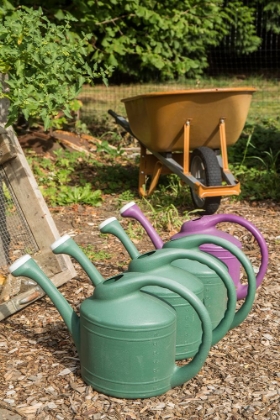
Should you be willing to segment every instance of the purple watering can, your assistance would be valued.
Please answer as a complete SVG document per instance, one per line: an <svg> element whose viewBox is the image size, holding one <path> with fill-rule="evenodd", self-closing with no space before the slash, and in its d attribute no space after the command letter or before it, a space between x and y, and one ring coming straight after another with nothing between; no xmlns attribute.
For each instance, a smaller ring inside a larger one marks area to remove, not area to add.
<svg viewBox="0 0 280 420"><path fill-rule="evenodd" d="M180 244L183 248L183 242L179 240L176 246L176 240L192 235L199 234L203 234L215 236L229 241L241 249L241 245L240 241L231 235L216 228L217 224L223 222L235 223L246 228L255 238L260 248L261 254L261 264L256 278L257 288L260 285L265 275L268 263L268 250L267 245L260 231L251 223L242 217L231 214L224 214L208 215L183 223L180 232L172 237L168 243L164 244L162 240L146 217L143 214L138 206L134 202L130 202L121 208L120 213L123 217L128 217L133 218L140 222L145 229L156 249L164 247L176 247ZM245 298L247 294L248 287L240 282L240 272L241 266L239 261L227 250L214 244L202 244L199 249L214 256L227 265L231 277L235 285L238 300Z"/></svg>

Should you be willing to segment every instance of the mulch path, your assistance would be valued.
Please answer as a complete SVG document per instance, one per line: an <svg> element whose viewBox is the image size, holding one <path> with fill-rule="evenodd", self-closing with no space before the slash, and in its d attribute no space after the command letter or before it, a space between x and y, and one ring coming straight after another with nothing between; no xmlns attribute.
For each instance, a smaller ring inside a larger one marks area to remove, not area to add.
<svg viewBox="0 0 280 420"><path fill-rule="evenodd" d="M272 202L241 203L223 199L218 213L233 213L244 217L257 226L267 241L270 257L267 273L261 286L257 292L255 302L247 319L238 327L230 331L217 345L213 346L202 369L193 379L181 386L175 387L162 396L145 399L129 400L107 396L99 393L84 383L80 375L80 365L76 349L65 325L49 298L45 297L0 323L0 409L7 409L18 418L50 420L55 419L95 419L129 420L134 419L258 419L280 419L280 334L279 283L280 265L279 261L280 241L280 206ZM99 236L98 225L109 216L119 217L117 199L107 195L101 208L75 206L50 210L61 234L70 233L79 245L85 246L89 244L109 254L111 259L95 261L96 267L105 278L121 272L130 259L118 240L110 236ZM81 302L93 293L93 286L78 265L74 263L77 273L76 277L61 287L61 291L77 312ZM253 265L257 267L260 261L258 248L251 236L240 227L226 227L243 242L243 248L251 260ZM144 233L135 243L141 253L154 248ZM159 232L165 241L169 238L169 232ZM121 222L125 229L129 222L122 218Z"/></svg>

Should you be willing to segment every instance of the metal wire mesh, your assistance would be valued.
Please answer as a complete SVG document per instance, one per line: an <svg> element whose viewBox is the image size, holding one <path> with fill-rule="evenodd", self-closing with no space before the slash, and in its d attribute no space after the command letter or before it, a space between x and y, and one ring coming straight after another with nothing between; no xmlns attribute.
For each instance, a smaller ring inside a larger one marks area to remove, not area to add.
<svg viewBox="0 0 280 420"><path fill-rule="evenodd" d="M17 199L12 189L7 177L3 166L0 166L0 274L5 276L8 272L8 267L14 260L27 253L32 254L39 250L28 224L22 212Z"/></svg>

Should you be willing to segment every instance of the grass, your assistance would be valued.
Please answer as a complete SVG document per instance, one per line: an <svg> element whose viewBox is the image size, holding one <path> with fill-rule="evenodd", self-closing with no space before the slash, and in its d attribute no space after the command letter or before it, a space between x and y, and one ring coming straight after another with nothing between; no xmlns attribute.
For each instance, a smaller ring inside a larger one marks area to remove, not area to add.
<svg viewBox="0 0 280 420"><path fill-rule="evenodd" d="M88 258L92 261L103 261L107 260L111 258L111 254L101 250L102 251L97 251L95 247L93 245L89 244L85 246L80 246L82 250Z"/></svg>

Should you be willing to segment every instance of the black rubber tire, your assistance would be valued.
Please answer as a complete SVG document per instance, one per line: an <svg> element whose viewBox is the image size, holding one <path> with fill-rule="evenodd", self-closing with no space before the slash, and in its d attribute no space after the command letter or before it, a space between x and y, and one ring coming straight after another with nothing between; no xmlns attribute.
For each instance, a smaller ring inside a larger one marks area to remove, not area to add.
<svg viewBox="0 0 280 420"><path fill-rule="evenodd" d="M214 151L207 147L201 147L194 149L191 154L190 173L204 185L209 186L222 186L222 178L221 169L216 155ZM204 214L214 214L218 210L221 200L221 196L213 197L207 197L203 199L199 197L191 187L191 194L193 202L196 208L204 210Z"/></svg>

